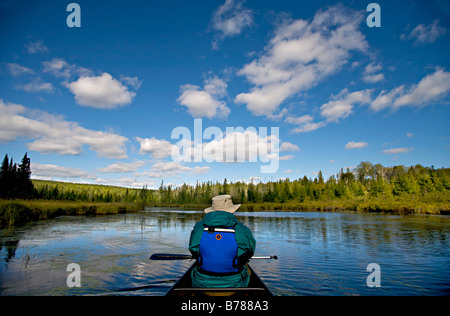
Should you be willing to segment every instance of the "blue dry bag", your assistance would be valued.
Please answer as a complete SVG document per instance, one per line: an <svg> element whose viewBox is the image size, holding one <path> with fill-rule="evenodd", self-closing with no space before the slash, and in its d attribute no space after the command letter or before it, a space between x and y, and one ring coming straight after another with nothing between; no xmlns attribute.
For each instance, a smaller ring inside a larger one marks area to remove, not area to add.
<svg viewBox="0 0 450 316"><path fill-rule="evenodd" d="M233 228L224 228L206 227L203 233L200 242L200 250L199 248L200 256L199 261L200 269L206 272L218 274L238 273L237 256L238 245L235 236L235 232Z"/></svg>

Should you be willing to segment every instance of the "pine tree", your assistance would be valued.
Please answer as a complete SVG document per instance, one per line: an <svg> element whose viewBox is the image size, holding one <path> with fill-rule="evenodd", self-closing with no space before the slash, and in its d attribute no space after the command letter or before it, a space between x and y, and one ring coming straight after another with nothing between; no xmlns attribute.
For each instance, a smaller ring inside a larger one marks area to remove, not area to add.
<svg viewBox="0 0 450 316"><path fill-rule="evenodd" d="M34 188L30 178L31 174L30 160L27 156L26 152L18 168L17 173L17 192L16 196L20 198L28 198L32 196Z"/></svg>
<svg viewBox="0 0 450 316"><path fill-rule="evenodd" d="M14 163L12 157L10 161L7 153L4 158L4 159L0 168L0 198L32 198L34 191L34 187L31 181L30 176L31 175L30 160L27 156L27 152L23 158L21 164L18 166Z"/></svg>
<svg viewBox="0 0 450 316"><path fill-rule="evenodd" d="M2 163L0 170L0 197L6 197L7 189L7 181L9 170L9 159L7 154L6 154Z"/></svg>

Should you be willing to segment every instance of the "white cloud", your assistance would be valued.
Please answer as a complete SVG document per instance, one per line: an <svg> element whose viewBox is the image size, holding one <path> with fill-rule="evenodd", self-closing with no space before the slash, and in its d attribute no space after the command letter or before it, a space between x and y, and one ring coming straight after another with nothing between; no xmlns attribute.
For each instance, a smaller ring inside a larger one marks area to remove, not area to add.
<svg viewBox="0 0 450 316"><path fill-rule="evenodd" d="M118 80L114 78L108 73L103 73L102 75L93 77L83 76L76 81L65 84L75 96L77 103L83 106L88 106L101 109L111 109L127 105L131 103L136 94L135 92L131 91Z"/></svg>
<svg viewBox="0 0 450 316"><path fill-rule="evenodd" d="M150 154L153 158L158 159L163 159L171 156L171 151L174 146L169 142L165 140L159 140L155 138L144 138L136 137L136 139L140 144L140 149L139 154Z"/></svg>
<svg viewBox="0 0 450 316"><path fill-rule="evenodd" d="M411 105L426 105L431 102L435 101L447 95L450 91L450 72L446 72L441 69L437 69L435 73L428 75L421 80L417 85L412 86L408 92L400 97L392 104L396 107Z"/></svg>
<svg viewBox="0 0 450 316"><path fill-rule="evenodd" d="M380 65L377 65L373 63L372 63L368 65L367 65L364 72L363 80L368 83L375 83L384 80L384 74L380 72L382 68Z"/></svg>
<svg viewBox="0 0 450 316"><path fill-rule="evenodd" d="M44 82L40 79L36 79L31 82L27 84L21 85L16 85L16 88L30 93L41 92L53 93L54 89L52 84L48 82Z"/></svg>
<svg viewBox="0 0 450 316"><path fill-rule="evenodd" d="M309 122L301 125L295 128L290 132L294 133L306 133L314 131L327 125L327 123L323 121L316 123L312 122Z"/></svg>
<svg viewBox="0 0 450 316"><path fill-rule="evenodd" d="M450 93L450 72L447 72L440 68L437 68L435 72L422 78L418 84L413 85L408 89L403 85L391 90L390 92L382 91L375 100L371 103L370 108L374 111L378 111L390 107L394 109L404 106L425 106L444 98Z"/></svg>
<svg viewBox="0 0 450 316"><path fill-rule="evenodd" d="M95 76L92 70L72 64L70 64L63 59L59 58L55 58L42 63L44 67L43 72L52 74L56 77L65 78L63 84L75 95L75 99L77 103L83 106L88 106L101 109L112 109L130 104L136 95L135 91L139 89L142 83L137 77L131 77L120 75L120 80L113 78L110 74L105 72L98 76ZM133 92L130 88L135 90Z"/></svg>
<svg viewBox="0 0 450 316"><path fill-rule="evenodd" d="M161 162L153 165L151 169L148 171L133 174L136 176L145 176L151 178L164 178L180 174L195 174L193 175L203 174L207 173L210 169L209 167L205 166L201 167L197 166L192 168L183 165L177 162Z"/></svg>
<svg viewBox="0 0 450 316"><path fill-rule="evenodd" d="M27 44L25 46L27 49L28 53L34 54L37 53L44 53L48 52L48 48L44 45L43 41L39 40L38 41L34 41Z"/></svg>
<svg viewBox="0 0 450 316"><path fill-rule="evenodd" d="M291 124L298 126L292 130L291 133L305 133L314 131L325 126L331 122L336 123L352 114L354 106L360 104L369 104L371 101L370 94L371 96L371 90L364 90L349 92L348 89L344 89L336 96L331 97L331 100L320 107L320 115L326 119L324 121L314 122L314 118L310 115L306 115L299 117L295 117L290 115L286 117L285 122Z"/></svg>
<svg viewBox="0 0 450 316"><path fill-rule="evenodd" d="M144 187L156 189L156 183L153 181L145 180L147 181L141 181L134 178L120 177L122 178L116 179L96 179L94 182L97 184L111 185L115 186L133 188L142 188Z"/></svg>
<svg viewBox="0 0 450 316"><path fill-rule="evenodd" d="M338 96L334 97L331 101L321 106L321 116L326 118L328 122L337 122L341 119L348 117L352 113L354 105L361 104L369 104L371 101L370 95L372 90L362 90L349 93L347 89L345 89L340 92Z"/></svg>
<svg viewBox="0 0 450 316"><path fill-rule="evenodd" d="M122 159L127 157L125 145L127 138L113 133L86 129L80 126L75 122L66 121L62 117L53 115L46 112L27 108L21 105L5 103L0 99L0 134L0 142L10 142L22 138L35 140L27 144L28 149L38 151L42 153L54 153L62 155L78 155L82 153L84 144L88 146L102 157Z"/></svg>
<svg viewBox="0 0 450 316"><path fill-rule="evenodd" d="M92 76L93 72L86 68L80 67L76 65L67 63L66 61L60 58L55 58L50 61L44 62L42 63L44 67L43 72L45 73L49 73L57 77L61 77L67 79L69 79L75 76Z"/></svg>
<svg viewBox="0 0 450 316"><path fill-rule="evenodd" d="M414 149L412 148L408 148L402 147L404 148L395 148L383 150L383 153L387 155L398 154L411 152Z"/></svg>
<svg viewBox="0 0 450 316"><path fill-rule="evenodd" d="M249 92L236 95L235 102L246 104L248 110L254 115L260 116L273 114L277 109L287 98L312 87L328 76L337 72L349 61L352 51L367 52L368 45L363 34L357 29L363 16L359 13L351 11L338 4L324 11L318 11L312 21L303 20L285 21L276 31L268 46L264 55L243 67L238 73L246 77L255 87Z"/></svg>
<svg viewBox="0 0 450 316"><path fill-rule="evenodd" d="M222 39L228 37L237 35L241 33L244 28L250 26L253 22L253 14L252 10L246 9L242 5L244 1L236 0L226 0L226 2L222 5L213 13L212 21L212 27L214 30L219 32L219 38ZM218 48L218 41L217 37L213 43L213 48L216 49Z"/></svg>
<svg viewBox="0 0 450 316"><path fill-rule="evenodd" d="M213 162L257 162L258 160L265 162L276 157L278 158L280 141L277 136L273 135L262 136L255 131L249 130L243 131L235 131L227 134L219 140L214 139L210 142L204 143L200 145L203 153L203 157L206 161Z"/></svg>
<svg viewBox="0 0 450 316"><path fill-rule="evenodd" d="M53 93L54 89L52 84L48 82L44 82L41 78L37 77L26 84L16 84L15 89L23 90L30 93L41 92ZM9 72L13 77L25 76L29 77L29 76L34 74L33 70L16 63L8 63L6 65Z"/></svg>
<svg viewBox="0 0 450 316"><path fill-rule="evenodd" d="M211 141L207 142L199 143L184 139L173 146L172 157L173 161L181 162L204 161L208 163L216 162L221 163L267 162L274 162L279 159L280 145L280 141L276 132L272 131L272 134L268 134L264 131L260 133L254 128L250 127L245 130L241 127L222 133L219 129L219 134L211 134ZM296 151L300 150L296 145L286 142L282 148L286 151Z"/></svg>
<svg viewBox="0 0 450 316"><path fill-rule="evenodd" d="M42 63L44 67L44 72L53 74L54 76L61 77L68 77L72 74L69 71L68 63L64 60L59 58L54 58L53 60L45 62Z"/></svg>
<svg viewBox="0 0 450 316"><path fill-rule="evenodd" d="M142 81L139 80L138 77L129 77L121 75L120 78L120 79L122 82L136 90L138 90L142 84Z"/></svg>
<svg viewBox="0 0 450 316"><path fill-rule="evenodd" d="M327 123L323 121L324 122L315 123L313 122L314 118L310 115L304 115L300 117L296 117L294 116L290 115L286 117L285 122L290 124L297 125L297 127L292 130L291 133L304 133L311 132L320 128L326 126Z"/></svg>
<svg viewBox="0 0 450 316"><path fill-rule="evenodd" d="M368 146L368 143L364 142L358 142L350 141L352 142L348 142L345 146L345 149L359 149L364 148Z"/></svg>
<svg viewBox="0 0 450 316"><path fill-rule="evenodd" d="M32 69L28 68L16 63L7 63L6 65L11 75L15 77L23 75L32 74L35 72Z"/></svg>
<svg viewBox="0 0 450 316"><path fill-rule="evenodd" d="M296 145L289 142L283 142L280 147L280 151L300 151L300 148Z"/></svg>
<svg viewBox="0 0 450 316"><path fill-rule="evenodd" d="M370 107L373 111L377 112L393 105L393 100L399 97L404 91L404 86L400 86L388 92L385 90L381 91L381 92L377 97L370 105Z"/></svg>
<svg viewBox="0 0 450 316"><path fill-rule="evenodd" d="M98 177L94 174L90 174L89 172L76 168L71 168L48 164L31 163L31 169L33 178L43 178L47 179L56 178L62 178L66 179L71 178L79 178L88 179L92 180Z"/></svg>
<svg viewBox="0 0 450 316"><path fill-rule="evenodd" d="M380 73L379 74L375 74L367 75L363 78L364 81L368 83L375 83L381 81L385 79L384 74Z"/></svg>
<svg viewBox="0 0 450 316"><path fill-rule="evenodd" d="M99 172L104 173L125 173L136 172L138 168L139 168L145 165L146 163L142 161L137 161L135 162L129 163L119 162L110 165L104 168L98 169Z"/></svg>
<svg viewBox="0 0 450 316"><path fill-rule="evenodd" d="M283 156L280 156L279 159L281 161L285 161L290 160L294 158L294 155L287 155Z"/></svg>
<svg viewBox="0 0 450 316"><path fill-rule="evenodd" d="M181 94L177 101L182 105L187 107L190 114L195 118L206 117L211 119L216 117L219 118L227 118L230 112L230 110L224 101L220 101L219 98L224 97L226 94L227 85L225 81L216 77L205 80L203 89L195 85L188 84L181 86Z"/></svg>
<svg viewBox="0 0 450 316"><path fill-rule="evenodd" d="M311 122L313 119L313 117L309 115L303 115L305 116L298 117L290 116L286 117L285 122L296 125L299 125Z"/></svg>
<svg viewBox="0 0 450 316"><path fill-rule="evenodd" d="M432 24L428 25L422 24L418 25L417 27L413 29L408 38L415 38L415 45L420 44L427 44L435 42L439 37L443 36L446 32L445 28L438 25L439 20L435 20Z"/></svg>

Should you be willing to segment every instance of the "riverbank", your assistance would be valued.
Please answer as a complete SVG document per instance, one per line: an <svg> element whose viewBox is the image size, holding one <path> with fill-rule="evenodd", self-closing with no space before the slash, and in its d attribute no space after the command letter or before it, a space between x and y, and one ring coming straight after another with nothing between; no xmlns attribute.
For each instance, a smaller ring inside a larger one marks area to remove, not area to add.
<svg viewBox="0 0 450 316"><path fill-rule="evenodd" d="M315 200L300 202L295 202L291 201L282 203L273 202L247 203L242 204L239 210L244 211L304 211L333 212L349 211L360 212L380 212L397 214L401 215L410 214L423 214L450 215L450 198L444 199L441 197L435 197L431 195L425 198L408 196L387 199L370 197L359 197L351 199L327 200ZM164 204L158 203L150 206L155 207L178 207L196 209L203 209L211 206L210 205L200 204Z"/></svg>
<svg viewBox="0 0 450 316"><path fill-rule="evenodd" d="M143 209L143 206L137 203L114 203L92 202L70 201L35 200L0 200L0 228L17 225L34 221L50 219L62 215L105 215L118 214L130 212L135 212Z"/></svg>
<svg viewBox="0 0 450 316"><path fill-rule="evenodd" d="M371 197L359 197L351 199L321 200L313 200L301 202L290 201L282 203L272 202L250 203L243 203L239 211L302 211L335 212L349 211L360 212L382 212L402 215L411 214L423 214L450 215L450 197L443 198L442 195L429 195L425 197L404 196L386 199ZM0 200L0 228L17 225L38 220L50 219L62 215L106 215L136 212L143 209L144 205L140 203L89 202L75 201L41 200ZM202 210L210 206L206 204L150 203L146 206L155 207L176 207L180 208Z"/></svg>

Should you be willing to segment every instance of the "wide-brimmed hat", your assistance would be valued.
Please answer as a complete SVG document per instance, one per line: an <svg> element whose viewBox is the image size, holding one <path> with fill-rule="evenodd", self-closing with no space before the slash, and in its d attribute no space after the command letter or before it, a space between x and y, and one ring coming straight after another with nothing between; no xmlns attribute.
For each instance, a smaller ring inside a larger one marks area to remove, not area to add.
<svg viewBox="0 0 450 316"><path fill-rule="evenodd" d="M223 211L231 213L234 213L241 205L242 204L238 204L234 205L233 203L230 195L221 195L213 197L212 202L212 206L208 208L204 209L205 213L209 213L215 211Z"/></svg>

